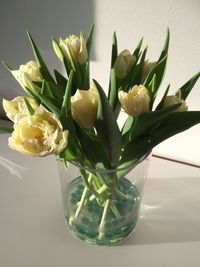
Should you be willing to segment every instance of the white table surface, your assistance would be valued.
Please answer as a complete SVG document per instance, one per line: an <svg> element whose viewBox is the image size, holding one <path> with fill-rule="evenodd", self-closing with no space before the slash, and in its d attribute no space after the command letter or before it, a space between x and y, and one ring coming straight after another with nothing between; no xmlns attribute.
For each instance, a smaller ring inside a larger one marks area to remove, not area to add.
<svg viewBox="0 0 200 267"><path fill-rule="evenodd" d="M58 173L56 163L53 156L42 158L35 158L24 156L9 149L7 143L8 134L0 132L0 267L7 267L89 267L109 267L113 266L118 267L147 267L180 267L200 267L200 169L155 158L151 160L148 178L145 185L142 206L141 217L133 235L121 245L113 247L95 247L83 244L72 236L69 232L64 231L64 220Z"/></svg>

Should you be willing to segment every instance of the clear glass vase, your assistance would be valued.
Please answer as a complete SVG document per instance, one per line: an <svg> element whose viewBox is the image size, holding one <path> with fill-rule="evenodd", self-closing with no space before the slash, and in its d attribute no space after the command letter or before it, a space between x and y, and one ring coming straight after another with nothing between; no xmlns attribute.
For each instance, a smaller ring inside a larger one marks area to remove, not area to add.
<svg viewBox="0 0 200 267"><path fill-rule="evenodd" d="M148 156L133 168L116 170L94 169L85 168L76 164L68 163L63 163L62 161L58 161L58 165L63 203L65 220L66 224L73 234L84 242L95 245L114 245L126 239L135 228L138 218L139 210L142 194L144 182L147 175L149 158Z"/></svg>

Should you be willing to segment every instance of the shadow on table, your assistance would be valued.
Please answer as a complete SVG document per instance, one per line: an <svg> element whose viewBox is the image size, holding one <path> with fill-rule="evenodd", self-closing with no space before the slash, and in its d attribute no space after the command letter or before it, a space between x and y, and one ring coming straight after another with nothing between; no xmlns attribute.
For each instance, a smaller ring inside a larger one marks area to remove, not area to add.
<svg viewBox="0 0 200 267"><path fill-rule="evenodd" d="M182 242L187 242L200 241L200 177L184 178L174 178L152 179L147 180L144 191L143 201L141 207L140 219L135 231L123 244L125 246L129 245L152 244Z"/></svg>

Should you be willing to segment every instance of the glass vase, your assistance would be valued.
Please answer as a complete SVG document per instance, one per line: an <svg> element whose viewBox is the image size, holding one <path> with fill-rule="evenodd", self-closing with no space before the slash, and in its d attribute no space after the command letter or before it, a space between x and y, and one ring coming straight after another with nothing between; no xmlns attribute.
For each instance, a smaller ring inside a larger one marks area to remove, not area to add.
<svg viewBox="0 0 200 267"><path fill-rule="evenodd" d="M91 169L72 163L58 161L58 165L65 219L66 224L72 233L81 240L89 244L98 245L114 245L122 241L128 237L135 228L138 220L139 210L143 189L145 179L147 175L149 157L147 157L133 168L116 170L98 169Z"/></svg>

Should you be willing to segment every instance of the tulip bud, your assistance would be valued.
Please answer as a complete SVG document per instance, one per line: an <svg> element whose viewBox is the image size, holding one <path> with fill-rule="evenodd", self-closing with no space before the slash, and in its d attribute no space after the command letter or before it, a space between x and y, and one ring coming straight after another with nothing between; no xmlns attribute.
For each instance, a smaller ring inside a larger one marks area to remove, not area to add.
<svg viewBox="0 0 200 267"><path fill-rule="evenodd" d="M144 81L150 72L154 67L156 64L156 62L149 62L148 60L144 62L142 73L142 77L141 78L142 82Z"/></svg>
<svg viewBox="0 0 200 267"><path fill-rule="evenodd" d="M136 57L130 54L131 53L127 50L123 50L118 56L115 62L114 67L116 76L121 79L124 79L128 74L135 63L136 61Z"/></svg>
<svg viewBox="0 0 200 267"><path fill-rule="evenodd" d="M118 97L121 104L126 113L132 116L138 116L144 113L145 113L149 112L150 98L148 91L143 85L139 85L139 86L136 85L127 93L121 90L118 94Z"/></svg>
<svg viewBox="0 0 200 267"><path fill-rule="evenodd" d="M62 61L63 61L63 55L60 47L54 39L52 39L52 43L54 51L59 59Z"/></svg>
<svg viewBox="0 0 200 267"><path fill-rule="evenodd" d="M74 120L78 123L80 127L85 128L91 128L93 127L95 123L98 105L98 94L94 88L92 88L88 90L77 90L74 96L71 97L71 102L72 116Z"/></svg>
<svg viewBox="0 0 200 267"><path fill-rule="evenodd" d="M24 65L21 65L19 69L20 70L15 70L11 71L11 72L17 81L18 81L25 91L27 86L33 93L37 93L37 92L39 89L39 87L35 85L32 81L40 81L43 79L40 70L40 68L37 62L33 61L30 61Z"/></svg>
<svg viewBox="0 0 200 267"><path fill-rule="evenodd" d="M26 116L29 115L29 111L26 104L23 96L19 96L10 101L3 99L3 105L4 111L5 111L7 116L11 121L16 122L21 118ZM39 105L37 103L32 97L26 97L31 106L34 110L38 108Z"/></svg>
<svg viewBox="0 0 200 267"><path fill-rule="evenodd" d="M88 58L88 56L85 39L84 38L82 34L80 34L80 38L74 35L69 36L69 38L64 39L66 40L60 39L59 44L60 47L65 57L69 60L73 60L81 65L85 64Z"/></svg>
<svg viewBox="0 0 200 267"><path fill-rule="evenodd" d="M181 100L181 93L179 90L175 95L167 96L164 102L164 103L163 107L167 107L173 105L181 103L180 108L179 106L176 110L177 112L186 111L188 110L188 108L186 104L186 100L185 102L182 98Z"/></svg>

